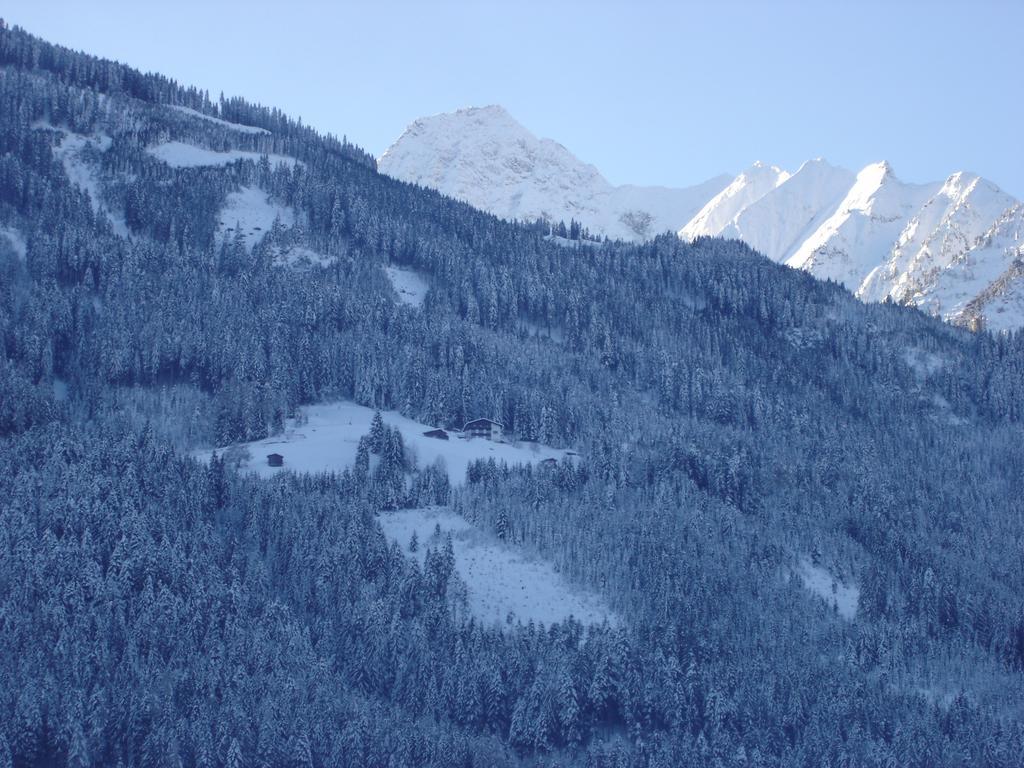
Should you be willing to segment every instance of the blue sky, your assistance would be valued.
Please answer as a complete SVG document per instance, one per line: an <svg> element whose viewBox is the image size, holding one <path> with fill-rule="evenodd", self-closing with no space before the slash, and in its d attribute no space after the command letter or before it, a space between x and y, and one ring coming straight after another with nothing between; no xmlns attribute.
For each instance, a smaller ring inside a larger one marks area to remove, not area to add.
<svg viewBox="0 0 1024 768"><path fill-rule="evenodd" d="M186 83L279 107L319 129L340 134L378 155L417 117L466 106L500 103L535 134L556 139L615 183L686 185L722 172L737 172L759 158L794 170L803 160L819 156L853 169L886 158L904 181L933 181L959 169L978 172L1024 198L1024 60L1022 0L843 2L839 0L678 2L478 2L441 0L353 2L179 0L169 3L116 0L5 0L2 13L8 21L54 42L164 73Z"/></svg>

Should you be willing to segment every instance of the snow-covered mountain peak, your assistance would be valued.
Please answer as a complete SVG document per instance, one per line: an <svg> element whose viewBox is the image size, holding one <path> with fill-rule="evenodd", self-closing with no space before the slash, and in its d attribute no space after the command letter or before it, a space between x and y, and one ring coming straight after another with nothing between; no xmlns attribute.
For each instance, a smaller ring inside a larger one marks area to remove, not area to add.
<svg viewBox="0 0 1024 768"><path fill-rule="evenodd" d="M910 220L900 234L886 263L869 275L857 292L865 299L879 300L889 297L902 302L925 296L936 286L940 273L964 257L1000 216L1016 202L994 184L972 173L958 172L951 175ZM944 312L934 297L928 301L932 309L938 312Z"/></svg>
<svg viewBox="0 0 1024 768"><path fill-rule="evenodd" d="M869 164L858 173L854 184L847 196L846 202L848 208L867 211L876 203L880 191L888 184L900 184L887 160Z"/></svg>
<svg viewBox="0 0 1024 768"><path fill-rule="evenodd" d="M793 173L760 159L734 177L720 177L687 189L611 185L596 168L579 160L561 144L534 136L499 105L469 108L416 120L379 160L382 173L434 188L505 218L579 221L594 234L641 241L671 229L688 241L705 235L739 239L774 260L841 282L863 299L907 301L948 319L999 328L1024 325L1024 267L1013 266L1021 256L1022 240L1016 216L1004 216L1018 201L975 173L960 170L940 182L920 184L902 182L888 161L873 162L854 174L819 157L806 161Z"/></svg>
<svg viewBox="0 0 1024 768"><path fill-rule="evenodd" d="M737 178L734 189L739 189L735 197L727 199L724 191L715 202L715 210L707 208L680 233L682 237L694 237L699 234L714 235L742 240L774 260L783 261L844 195L853 182L855 176L850 171L832 166L822 159L805 162L793 175L775 168L757 169L757 173L768 173L764 185L768 189L751 203L743 204L738 198L745 191L756 194L751 188L751 177L746 173ZM739 204L741 208L723 225L720 220Z"/></svg>
<svg viewBox="0 0 1024 768"><path fill-rule="evenodd" d="M789 179L791 174L775 166L758 161L741 173L724 189L704 206L690 222L679 231L679 236L690 241L702 236L719 236L738 214Z"/></svg>
<svg viewBox="0 0 1024 768"><path fill-rule="evenodd" d="M676 231L713 195L728 183L724 176L694 187L679 189L658 187L612 186L595 167L580 160L558 142L534 136L499 105L463 109L416 120L378 160L379 171L395 178L433 188L505 218L526 220L579 221L594 234L631 240L644 239L668 230Z"/></svg>

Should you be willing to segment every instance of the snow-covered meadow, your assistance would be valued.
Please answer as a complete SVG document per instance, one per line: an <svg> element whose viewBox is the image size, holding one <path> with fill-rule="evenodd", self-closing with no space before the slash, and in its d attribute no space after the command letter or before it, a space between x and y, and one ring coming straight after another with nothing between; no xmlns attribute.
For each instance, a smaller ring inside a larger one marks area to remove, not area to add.
<svg viewBox="0 0 1024 768"><path fill-rule="evenodd" d="M460 516L442 507L381 513L380 522L385 534L412 556L409 547L414 531L419 542L417 556L422 564L426 547L442 547L446 534L451 533L457 572L467 588L466 598L468 610L480 621L502 624L511 621L552 623L572 616L584 623L615 622L619 621L599 597L572 587L550 564L479 529ZM354 465L360 438L369 433L375 410L347 401L304 407L296 419L289 420L283 433L263 440L219 449L220 454L230 450L239 461L239 469L266 478L285 471L316 473L342 470ZM441 461L453 484L463 484L470 461L490 458L510 464L524 464L566 457L568 451L535 444L496 443L482 438L466 439L460 432L450 431L448 441L423 435L434 428L391 411L381 412L384 423L400 432L407 450L421 467ZM266 457L273 452L284 456L283 467L270 467ZM207 462L214 450L197 451L196 457ZM441 538L434 535L439 526Z"/></svg>
<svg viewBox="0 0 1024 768"><path fill-rule="evenodd" d="M420 274L412 270L388 265L384 270L401 302L417 308L422 306L424 299L429 288L428 284Z"/></svg>
<svg viewBox="0 0 1024 768"><path fill-rule="evenodd" d="M239 467L267 478L285 470L313 473L339 472L354 465L359 439L369 433L375 411L367 407L344 401L303 407L298 418L288 420L283 434L236 446L250 455ZM534 463L550 458L561 460L568 451L530 443L517 444L492 442L481 438L464 439L459 432L449 432L450 440L426 437L423 433L435 427L409 419L394 411L384 411L381 416L386 424L399 430L407 450L415 456L419 467L425 467L441 459L453 484L464 483L467 466L474 460L491 458L510 465ZM278 453L284 457L284 467L269 467L266 456L271 453ZM209 449L196 453L201 460L208 460L213 451Z"/></svg>
<svg viewBox="0 0 1024 768"><path fill-rule="evenodd" d="M585 624L607 622L614 625L619 621L599 596L571 586L547 561L531 557L521 549L507 545L475 527L463 518L443 508L427 508L383 513L379 521L386 535L399 544L408 556L417 558L422 566L427 547L437 550L442 547L448 533L452 538L456 572L467 586L467 607L474 617L483 623L498 624L532 621L546 625L572 617ZM409 545L415 532L418 544L416 553L410 552Z"/></svg>
<svg viewBox="0 0 1024 768"><path fill-rule="evenodd" d="M218 241L227 238L232 238L240 231L247 250L251 250L271 228L276 220L286 227L294 225L296 217L293 209L272 200L268 194L258 187L247 186L228 195L225 206L219 213L217 235Z"/></svg>
<svg viewBox="0 0 1024 768"><path fill-rule="evenodd" d="M227 165L238 160L251 160L257 163L264 156L257 152L242 150L217 151L179 141L169 141L147 148L146 153L174 168L190 168ZM267 154L271 166L282 164L292 167L299 162L294 158L276 154Z"/></svg>

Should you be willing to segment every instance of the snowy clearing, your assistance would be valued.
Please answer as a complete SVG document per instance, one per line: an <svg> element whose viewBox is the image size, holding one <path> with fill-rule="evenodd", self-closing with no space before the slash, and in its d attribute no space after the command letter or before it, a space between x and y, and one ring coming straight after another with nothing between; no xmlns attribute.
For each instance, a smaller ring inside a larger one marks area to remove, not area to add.
<svg viewBox="0 0 1024 768"><path fill-rule="evenodd" d="M239 160L251 160L258 163L263 155L257 152L240 150L216 151L179 141L169 141L146 149L146 153L174 168L190 168L227 165ZM283 164L293 168L298 162L295 158L276 154L268 154L267 156L272 166Z"/></svg>
<svg viewBox="0 0 1024 768"><path fill-rule="evenodd" d="M241 232L246 249L250 251L274 225L276 219L284 226L289 227L295 223L295 213L291 208L272 201L267 193L257 187L243 187L239 191L230 193L227 197L226 204L219 214L217 236L218 242L225 238L233 238L237 230Z"/></svg>
<svg viewBox="0 0 1024 768"><path fill-rule="evenodd" d="M392 266L387 266L385 271L400 301L414 307L421 307L430 285L415 271Z"/></svg>
<svg viewBox="0 0 1024 768"><path fill-rule="evenodd" d="M19 261L24 262L27 256L27 244L21 233L14 229L9 227L0 227L0 237L13 252L15 256Z"/></svg>
<svg viewBox="0 0 1024 768"><path fill-rule="evenodd" d="M240 465L242 470L268 477L285 470L313 473L338 471L353 466L360 437L369 433L374 410L351 402L337 402L301 408L301 418L288 420L284 434L241 445L251 456ZM492 442L482 438L464 439L459 432L449 432L449 440L426 437L423 433L434 428L405 417L393 411L383 411L383 421L401 432L407 450L415 456L419 467L426 467L441 458L453 484L463 484L469 463L475 460L492 458L510 465L533 463L549 458L560 460L567 454L566 450L528 443L518 445ZM284 466L280 468L267 466L267 455L275 452L284 456ZM208 461L212 451L204 450L196 453L199 460Z"/></svg>
<svg viewBox="0 0 1024 768"><path fill-rule="evenodd" d="M271 132L267 129L235 123L211 116L187 107L175 105L168 105L170 108L182 113L205 121L243 133L254 134L270 134Z"/></svg>
<svg viewBox="0 0 1024 768"><path fill-rule="evenodd" d="M803 559L800 564L799 575L805 588L824 600L830 607L834 607L844 619L851 620L856 616L859 596L859 589L854 585L845 585L833 576L827 569L814 565L809 559Z"/></svg>
<svg viewBox="0 0 1024 768"><path fill-rule="evenodd" d="M109 221L115 234L128 239L130 233L123 216L112 211L103 203L98 169L90 156L94 156L106 151L112 144L111 136L100 134L91 137L65 131L46 124L39 124L37 127L60 131L63 135L59 144L54 150L54 154L61 162L70 181L87 193L95 213L103 213Z"/></svg>
<svg viewBox="0 0 1024 768"><path fill-rule="evenodd" d="M546 561L531 558L517 548L511 547L473 526L463 518L444 509L433 508L400 511L382 514L378 519L386 535L397 543L409 557L417 557L422 567L427 547L438 550L443 546L446 534L451 533L457 573L468 588L467 601L470 612L481 622L505 625L511 615L512 623L532 621L546 625L572 617L584 624L600 623L605 620L614 625L619 621L598 596L573 587ZM409 544L414 531L418 540L417 553L409 553ZM437 525L441 530L441 537L434 535Z"/></svg>

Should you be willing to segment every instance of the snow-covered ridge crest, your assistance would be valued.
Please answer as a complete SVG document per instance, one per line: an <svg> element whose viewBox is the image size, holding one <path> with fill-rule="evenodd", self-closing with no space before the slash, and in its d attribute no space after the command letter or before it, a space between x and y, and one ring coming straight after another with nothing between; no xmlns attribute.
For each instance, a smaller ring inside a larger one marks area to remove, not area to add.
<svg viewBox="0 0 1024 768"><path fill-rule="evenodd" d="M777 167L757 161L748 169L735 178L727 187L709 201L701 210L680 232L680 236L691 240L703 235L718 235L733 224L735 219L742 211L758 201L789 179L791 175Z"/></svg>
<svg viewBox="0 0 1024 768"><path fill-rule="evenodd" d="M1002 330L1024 326L1024 305L1018 307L1017 295L1024 297L1024 271L1011 267L1024 242L1010 215L1017 201L989 181L969 172L954 172L943 182L912 184L900 180L888 161L874 162L855 174L815 159L761 195L752 172L743 173L730 185L751 199L744 205L735 205L736 195L721 194L678 234L687 240L703 235L741 239L770 258L822 278L840 282L865 301L891 300L911 305L958 324Z"/></svg>
<svg viewBox="0 0 1024 768"><path fill-rule="evenodd" d="M506 219L578 221L596 235L637 241L671 230L687 241L707 235L741 240L774 260L841 283L863 300L907 302L952 322L1003 329L1024 326L1024 313L1011 298L1024 293L1020 269L1010 269L1023 242L1005 217L1018 202L988 180L963 170L949 175L944 182L919 184L903 182L886 160L872 163L855 173L819 158L805 162L794 172L759 161L732 179L722 176L691 188L612 186L598 170L555 141L535 137L500 106L490 105L416 119L378 161L380 171L398 179L430 187Z"/></svg>
<svg viewBox="0 0 1024 768"><path fill-rule="evenodd" d="M379 158L378 167L381 172L404 181L430 187L504 218L524 220L579 221L595 235L637 241L665 231L676 231L729 182L725 175L691 188L675 189L662 187L612 186L595 167L580 160L558 142L534 136L499 105L474 107L418 119Z"/></svg>

